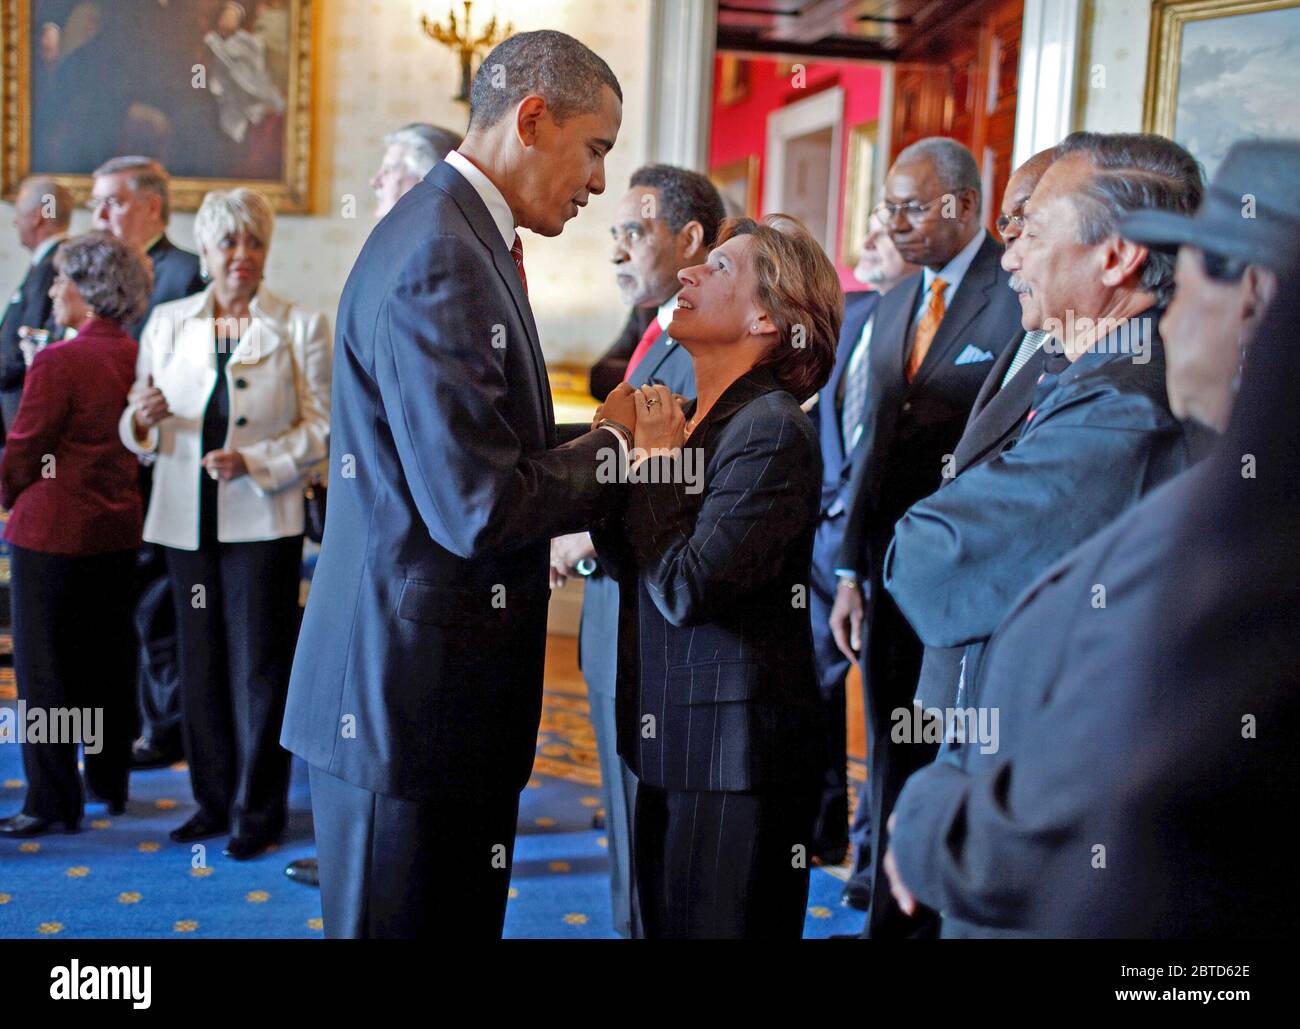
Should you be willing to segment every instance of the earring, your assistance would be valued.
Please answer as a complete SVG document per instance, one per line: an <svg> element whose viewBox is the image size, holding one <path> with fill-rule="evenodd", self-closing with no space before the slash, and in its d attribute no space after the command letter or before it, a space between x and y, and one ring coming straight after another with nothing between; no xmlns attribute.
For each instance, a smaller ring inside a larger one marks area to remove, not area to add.
<svg viewBox="0 0 1300 1029"><path fill-rule="evenodd" d="M757 335L758 329L757 323L751 326L750 332Z"/></svg>

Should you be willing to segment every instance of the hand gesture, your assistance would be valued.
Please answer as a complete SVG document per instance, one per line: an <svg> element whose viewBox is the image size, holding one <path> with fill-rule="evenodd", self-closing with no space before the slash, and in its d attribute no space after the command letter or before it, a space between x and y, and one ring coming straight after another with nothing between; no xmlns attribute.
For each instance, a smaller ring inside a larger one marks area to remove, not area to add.
<svg viewBox="0 0 1300 1029"><path fill-rule="evenodd" d="M678 450L684 444L686 419L682 409L682 400L671 393L666 385L645 385L635 393L636 415L634 442L636 448L648 452Z"/></svg>
<svg viewBox="0 0 1300 1029"><path fill-rule="evenodd" d="M226 450L213 450L203 456L201 463L211 478L228 481L246 475L248 470L244 459L238 451L233 449Z"/></svg>
<svg viewBox="0 0 1300 1029"><path fill-rule="evenodd" d="M133 388L128 395L129 402L135 406L133 419L138 430L144 432L172 415L166 398L160 389L154 386L151 374L145 385Z"/></svg>
<svg viewBox="0 0 1300 1029"><path fill-rule="evenodd" d="M593 420L593 427L603 418L607 418L624 426L630 430L634 430L637 414L634 398L637 391L624 381L614 388L597 410Z"/></svg>

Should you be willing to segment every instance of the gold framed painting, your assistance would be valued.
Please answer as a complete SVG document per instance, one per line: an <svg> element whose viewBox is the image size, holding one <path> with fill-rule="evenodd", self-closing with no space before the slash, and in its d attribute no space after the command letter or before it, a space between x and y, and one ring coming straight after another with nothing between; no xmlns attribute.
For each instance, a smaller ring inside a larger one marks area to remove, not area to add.
<svg viewBox="0 0 1300 1029"><path fill-rule="evenodd" d="M310 211L313 110L313 0L0 0L0 37L3 41L3 151L0 155L0 192L9 200L28 174L54 174L80 202L89 196L93 169L115 155L140 154L161 160L172 176L172 207L178 210L195 210L208 190L248 186L261 190L280 212Z"/></svg>
<svg viewBox="0 0 1300 1029"><path fill-rule="evenodd" d="M1143 128L1167 136L1187 147L1211 176L1231 144L1241 139L1300 135L1300 66L1285 57L1300 48L1300 0L1153 0Z"/></svg>
<svg viewBox="0 0 1300 1029"><path fill-rule="evenodd" d="M840 262L850 267L856 264L868 231L874 197L878 121L855 125L849 131L846 185L843 203L841 253Z"/></svg>
<svg viewBox="0 0 1300 1029"><path fill-rule="evenodd" d="M723 200L727 216L757 218L759 209L759 183L760 161L758 154L750 154L745 157L714 167L707 175L717 188Z"/></svg>

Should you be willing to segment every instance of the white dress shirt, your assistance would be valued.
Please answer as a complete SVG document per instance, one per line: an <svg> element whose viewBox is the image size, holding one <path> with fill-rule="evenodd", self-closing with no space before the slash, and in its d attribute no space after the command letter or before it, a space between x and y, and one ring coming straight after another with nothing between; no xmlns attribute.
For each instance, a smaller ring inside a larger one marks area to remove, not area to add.
<svg viewBox="0 0 1300 1029"><path fill-rule="evenodd" d="M457 151L452 149L443 160L463 176L483 201L507 248L512 249L516 232L516 227L513 213L499 189L484 172Z"/></svg>

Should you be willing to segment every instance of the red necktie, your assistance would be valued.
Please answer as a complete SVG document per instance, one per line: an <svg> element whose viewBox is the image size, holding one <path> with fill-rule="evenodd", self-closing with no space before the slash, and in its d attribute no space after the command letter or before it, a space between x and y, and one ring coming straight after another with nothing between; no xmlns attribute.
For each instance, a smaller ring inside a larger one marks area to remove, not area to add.
<svg viewBox="0 0 1300 1029"><path fill-rule="evenodd" d="M522 241L516 232L511 250L512 256L525 291L525 295L528 295L527 281L523 261L523 256Z"/></svg>
<svg viewBox="0 0 1300 1029"><path fill-rule="evenodd" d="M625 381L630 381L635 369L644 358L662 331L656 315L651 321L630 357L625 374Z"/></svg>

